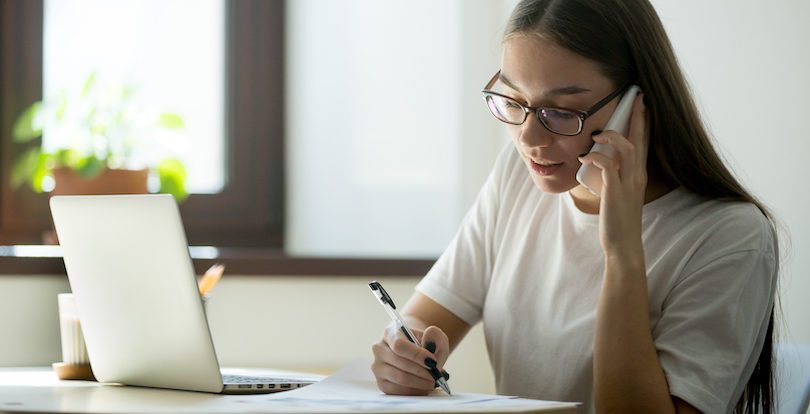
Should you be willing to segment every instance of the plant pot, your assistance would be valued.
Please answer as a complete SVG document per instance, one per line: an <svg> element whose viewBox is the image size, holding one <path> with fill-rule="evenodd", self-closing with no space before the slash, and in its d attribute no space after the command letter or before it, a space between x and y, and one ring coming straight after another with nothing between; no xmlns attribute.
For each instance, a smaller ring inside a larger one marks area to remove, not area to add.
<svg viewBox="0 0 810 414"><path fill-rule="evenodd" d="M100 195L123 194L143 194L148 193L147 182L149 169L134 170L114 169L105 168L101 174L91 179L87 179L80 176L72 169L68 167L59 167L52 170L54 181L54 188L50 195ZM47 230L42 235L44 244L59 244L54 230Z"/></svg>
<svg viewBox="0 0 810 414"><path fill-rule="evenodd" d="M105 168L101 174L91 179L86 179L78 175L75 171L68 167L59 167L52 170L54 178L54 188L51 195L97 195L120 194L143 194L148 193L147 182L149 169L134 170L114 169Z"/></svg>

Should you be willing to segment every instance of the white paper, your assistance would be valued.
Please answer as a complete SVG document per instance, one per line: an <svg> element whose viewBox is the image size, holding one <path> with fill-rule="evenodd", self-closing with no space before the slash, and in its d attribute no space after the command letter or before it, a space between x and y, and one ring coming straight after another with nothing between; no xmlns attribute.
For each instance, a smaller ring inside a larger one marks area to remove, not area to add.
<svg viewBox="0 0 810 414"><path fill-rule="evenodd" d="M439 391L424 397L387 396L377 389L368 361L360 360L351 363L336 373L320 382L300 389L264 395L220 395L207 393L101 384L89 381L59 381L51 369L0 368L0 407L24 404L25 411L48 412L78 412L111 413L115 412L194 413L335 413L360 412L393 413L523 412L561 411L575 413L578 405L491 395L459 393L451 397ZM258 370L249 370L254 376Z"/></svg>
<svg viewBox="0 0 810 414"><path fill-rule="evenodd" d="M319 382L300 389L267 395L260 399L251 400L267 408L277 405L279 409L302 412L329 411L378 411L401 412L456 411L475 411L479 409L530 407L558 407L562 405L577 406L574 404L546 401L519 399L515 397L472 393L454 393L451 397L439 389L426 396L398 396L386 395L378 389L370 368L370 361L359 359L347 365L334 374Z"/></svg>

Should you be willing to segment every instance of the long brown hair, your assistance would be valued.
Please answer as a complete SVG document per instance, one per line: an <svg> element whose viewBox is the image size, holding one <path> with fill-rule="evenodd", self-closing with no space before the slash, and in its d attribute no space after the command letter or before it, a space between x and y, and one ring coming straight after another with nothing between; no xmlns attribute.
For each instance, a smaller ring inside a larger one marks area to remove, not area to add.
<svg viewBox="0 0 810 414"><path fill-rule="evenodd" d="M769 211L744 188L727 168L715 149L699 114L660 19L648 0L523 0L514 8L505 32L505 39L515 35L538 35L599 64L602 71L617 87L628 82L638 84L645 93L647 112L651 114L650 147L647 168L649 177L671 186L681 186L699 195L713 199L741 201L754 204L772 222ZM772 412L774 404L773 345L774 312L772 307L764 345L752 374L735 409L737 413Z"/></svg>

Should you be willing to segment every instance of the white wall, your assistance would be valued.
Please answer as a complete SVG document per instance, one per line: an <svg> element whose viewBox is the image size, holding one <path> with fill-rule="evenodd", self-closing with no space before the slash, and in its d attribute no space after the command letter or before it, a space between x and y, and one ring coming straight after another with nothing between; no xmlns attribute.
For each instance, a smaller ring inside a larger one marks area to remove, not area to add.
<svg viewBox="0 0 810 414"><path fill-rule="evenodd" d="M71 291L66 276L25 275L21 276L2 274L0 278L0 337L0 366L48 365L53 362L61 361L57 301L57 294Z"/></svg>
<svg viewBox="0 0 810 414"><path fill-rule="evenodd" d="M390 319L369 291L367 284L374 277L298 277L260 278L243 277L223 279L223 286L216 286L216 298L209 303L210 321L217 350L224 364L231 365L262 366L330 372L357 357L372 358L371 344L379 340L384 327L390 323ZM494 381L484 343L482 327L477 326L451 356L445 369L452 375L453 390L490 393L494 392ZM402 303L413 293L418 277L377 278L397 302ZM237 307L236 302L245 304Z"/></svg>
<svg viewBox="0 0 810 414"><path fill-rule="evenodd" d="M329 256L435 257L443 251L482 184L504 139L503 130L490 116L479 91L499 67L504 1L480 0L421 0L408 2L297 0L287 6L286 69L287 202L288 222L285 245L291 254Z"/></svg>
<svg viewBox="0 0 810 414"><path fill-rule="evenodd" d="M810 2L803 0L784 0L769 2L750 0L727 1L721 0L685 0L679 1L653 0L666 28L702 111L724 154L745 185L770 208L781 223L782 255L781 289L784 322L780 340L810 343L810 303L807 299L810 294L810 247L810 198L806 156L810 151L810 142L805 121L810 113L810 49L807 42L810 37Z"/></svg>
<svg viewBox="0 0 810 414"><path fill-rule="evenodd" d="M367 283L374 277L270 277L226 275L212 291L212 296L207 306L208 317L220 364L226 366L268 367L328 374L357 357L371 358L371 344L379 340L383 328L391 321L367 288ZM0 366L48 365L61 360L56 294L70 291L66 276L24 276L2 275L0 281ZM494 393L494 382L485 348L482 329L478 325L453 354L446 367L452 377L453 391ZM394 278L378 278L396 300L404 302L411 294L419 277L398 277Z"/></svg>

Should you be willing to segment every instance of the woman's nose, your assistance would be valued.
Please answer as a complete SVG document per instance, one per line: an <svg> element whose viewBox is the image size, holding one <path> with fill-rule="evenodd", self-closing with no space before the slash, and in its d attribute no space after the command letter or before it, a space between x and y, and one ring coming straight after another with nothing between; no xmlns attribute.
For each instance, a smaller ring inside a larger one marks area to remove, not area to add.
<svg viewBox="0 0 810 414"><path fill-rule="evenodd" d="M535 114L529 114L525 122L521 125L519 141L526 147L545 147L550 146L554 139L553 135L541 122Z"/></svg>

